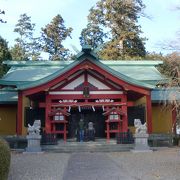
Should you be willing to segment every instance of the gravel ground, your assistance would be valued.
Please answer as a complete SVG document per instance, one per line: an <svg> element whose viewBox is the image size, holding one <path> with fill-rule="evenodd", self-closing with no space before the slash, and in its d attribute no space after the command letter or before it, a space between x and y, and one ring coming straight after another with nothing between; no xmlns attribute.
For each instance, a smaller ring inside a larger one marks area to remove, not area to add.
<svg viewBox="0 0 180 180"><path fill-rule="evenodd" d="M112 160L116 163L120 170L125 172L129 175L128 176L135 180L180 180L180 148L170 148L162 150L161 150L150 153L125 153L127 152L119 153L113 153L109 154Z"/></svg>
<svg viewBox="0 0 180 180"><path fill-rule="evenodd" d="M123 152L111 153L73 153L71 154L59 153L28 154L12 153L12 158L10 171L9 180L63 180L106 180L112 179L110 180L180 180L180 148L166 148L154 152L142 153Z"/></svg>
<svg viewBox="0 0 180 180"><path fill-rule="evenodd" d="M70 154L58 153L53 153L33 154L20 154L12 153L11 164L9 178L9 180L62 180L63 174L65 169L67 165Z"/></svg>

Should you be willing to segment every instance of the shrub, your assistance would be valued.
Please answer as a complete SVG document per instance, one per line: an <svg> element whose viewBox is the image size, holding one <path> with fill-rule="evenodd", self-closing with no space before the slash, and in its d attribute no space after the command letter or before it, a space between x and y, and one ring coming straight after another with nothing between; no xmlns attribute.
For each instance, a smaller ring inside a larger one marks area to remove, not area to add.
<svg viewBox="0 0 180 180"><path fill-rule="evenodd" d="M7 180L8 178L9 169L10 165L10 159L11 157L9 145L7 143L4 139L0 138L0 179L3 180Z"/></svg>

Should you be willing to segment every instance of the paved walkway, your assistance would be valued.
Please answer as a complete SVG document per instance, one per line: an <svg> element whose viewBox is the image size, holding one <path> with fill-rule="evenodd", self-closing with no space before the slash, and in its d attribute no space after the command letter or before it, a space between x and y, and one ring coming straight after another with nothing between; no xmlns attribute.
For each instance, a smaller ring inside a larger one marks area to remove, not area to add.
<svg viewBox="0 0 180 180"><path fill-rule="evenodd" d="M119 166L106 154L98 153L78 153L74 154L70 157L69 162L63 177L63 180L118 180L122 179L123 180L127 180L129 179L126 174L128 172L125 172L121 171Z"/></svg>
<svg viewBox="0 0 180 180"><path fill-rule="evenodd" d="M10 170L9 180L180 180L180 148L166 148L154 152L148 153L116 152L118 153L74 153L70 154L64 153L54 153L32 154L12 153L11 167Z"/></svg>

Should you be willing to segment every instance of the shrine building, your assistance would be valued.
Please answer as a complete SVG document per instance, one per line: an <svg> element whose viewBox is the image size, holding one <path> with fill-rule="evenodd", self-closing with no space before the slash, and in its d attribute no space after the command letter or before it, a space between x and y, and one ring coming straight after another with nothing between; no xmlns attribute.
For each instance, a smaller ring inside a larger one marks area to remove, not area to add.
<svg viewBox="0 0 180 180"><path fill-rule="evenodd" d="M41 120L42 131L51 134L55 134L66 141L69 138L75 138L78 123L80 119L84 119L85 125L89 122L93 122L95 130L95 136L98 138L105 138L108 140L113 137L119 132L126 132L129 130L134 133L134 119L140 119L142 123L147 123L147 129L149 134L158 133L171 133L176 117L175 112L170 109L163 110L163 104L161 100L161 95L162 91L157 85L166 79L155 67L163 63L162 61L141 60L137 61L129 60L118 61L112 60L100 60L96 54L92 51L90 47L85 46L80 53L76 55L76 60L72 61L8 61L4 62L10 69L0 81L0 135L13 135L26 136L28 124L32 124L37 119Z"/></svg>

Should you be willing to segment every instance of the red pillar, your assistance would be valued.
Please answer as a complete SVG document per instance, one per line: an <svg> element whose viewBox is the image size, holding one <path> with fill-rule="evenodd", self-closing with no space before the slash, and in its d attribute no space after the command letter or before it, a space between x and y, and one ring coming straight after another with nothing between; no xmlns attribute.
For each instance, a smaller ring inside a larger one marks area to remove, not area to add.
<svg viewBox="0 0 180 180"><path fill-rule="evenodd" d="M51 133L51 124L49 114L51 111L51 98L50 100L49 95L46 95L46 103L45 108L46 106L45 115L45 129L46 133Z"/></svg>
<svg viewBox="0 0 180 180"><path fill-rule="evenodd" d="M18 107L17 122L17 135L22 135L22 121L23 107L23 96L21 91L19 91L18 94Z"/></svg>
<svg viewBox="0 0 180 180"><path fill-rule="evenodd" d="M147 121L147 130L150 135L152 132L152 108L151 99L151 95L146 95L146 107Z"/></svg>
<svg viewBox="0 0 180 180"><path fill-rule="evenodd" d="M127 132L128 130L128 123L127 108L127 104L122 106L122 111L125 113L122 118L122 123L123 127L122 128L122 132ZM123 104L124 103L127 103L127 98L126 94L125 94L122 99Z"/></svg>

